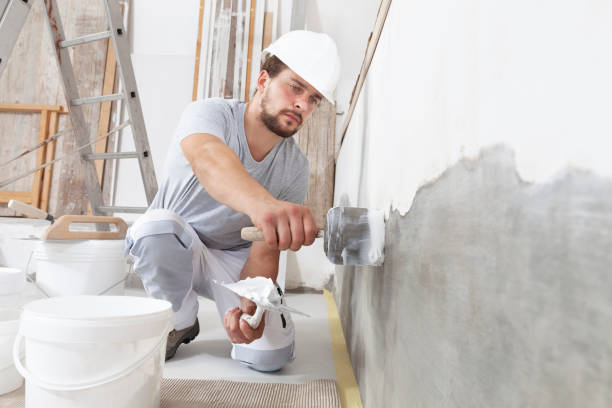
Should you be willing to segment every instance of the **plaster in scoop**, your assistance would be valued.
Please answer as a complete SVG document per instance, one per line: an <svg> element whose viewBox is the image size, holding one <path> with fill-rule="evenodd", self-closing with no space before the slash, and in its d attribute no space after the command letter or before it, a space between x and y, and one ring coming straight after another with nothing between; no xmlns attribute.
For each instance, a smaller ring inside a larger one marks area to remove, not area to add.
<svg viewBox="0 0 612 408"><path fill-rule="evenodd" d="M259 326L265 310L270 310L280 312L287 312L294 313L310 317L309 315L299 311L286 305L286 300L281 297L274 283L270 278L258 277L248 278L234 283L223 283L215 281L216 284L223 286L241 296L253 301L257 306L256 312L252 316L245 313L242 314L241 319L245 320L254 330Z"/></svg>

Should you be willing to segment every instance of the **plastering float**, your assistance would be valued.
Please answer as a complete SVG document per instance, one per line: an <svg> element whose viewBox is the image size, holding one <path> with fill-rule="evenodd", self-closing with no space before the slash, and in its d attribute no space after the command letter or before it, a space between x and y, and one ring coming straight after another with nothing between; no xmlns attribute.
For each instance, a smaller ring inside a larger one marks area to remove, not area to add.
<svg viewBox="0 0 612 408"><path fill-rule="evenodd" d="M333 264L342 265L381 266L384 261L385 226L384 211L353 207L334 207L328 211L326 218L326 224L324 228L320 228L317 237L324 237L324 250L327 257ZM249 241L264 241L263 233L255 227L242 228L241 234L242 238Z"/></svg>

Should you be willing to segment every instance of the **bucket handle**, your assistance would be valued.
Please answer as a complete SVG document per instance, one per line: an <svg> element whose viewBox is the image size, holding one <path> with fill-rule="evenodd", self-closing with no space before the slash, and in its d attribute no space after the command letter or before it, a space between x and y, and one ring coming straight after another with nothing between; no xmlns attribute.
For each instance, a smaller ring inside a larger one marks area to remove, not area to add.
<svg viewBox="0 0 612 408"><path fill-rule="evenodd" d="M159 342L143 357L135 361L125 368L116 373L98 379L72 384L60 384L47 381L40 378L35 375L26 368L23 363L20 354L20 349L24 337L19 331L16 337L13 347L13 358L15 366L18 372L28 381L39 387L56 391L79 391L104 385L116 380L130 373L138 368L158 352L167 336L170 328L170 323L165 328Z"/></svg>
<svg viewBox="0 0 612 408"><path fill-rule="evenodd" d="M14 363L12 359L11 361L6 364L2 366L0 366L0 372L10 367L15 364ZM24 353L20 353L21 358L23 358L24 357Z"/></svg>
<svg viewBox="0 0 612 408"><path fill-rule="evenodd" d="M128 228L126 222L122 219L118 217L99 216L69 215L65 215L58 218L53 224L48 227L41 236L42 240L56 240L79 239L124 239ZM84 223L107 224L117 226L117 231L72 231L68 228L73 224Z"/></svg>
<svg viewBox="0 0 612 408"><path fill-rule="evenodd" d="M34 274L30 273L30 266L32 257L34 252L31 252L27 263L25 272L26 280L34 285L45 297L50 298L50 296L46 293L42 287L40 287L36 281ZM123 278L118 281L114 283L110 286L95 295L103 295L105 294L120 284L126 281L129 277L130 273L132 273L133 268L133 264L131 264L130 269Z"/></svg>
<svg viewBox="0 0 612 408"><path fill-rule="evenodd" d="M35 251L32 251L29 256L26 266L25 272L26 280L34 285L45 297L50 298L50 297L38 284L35 278L35 275L30 273L30 268L31 262L34 252Z"/></svg>

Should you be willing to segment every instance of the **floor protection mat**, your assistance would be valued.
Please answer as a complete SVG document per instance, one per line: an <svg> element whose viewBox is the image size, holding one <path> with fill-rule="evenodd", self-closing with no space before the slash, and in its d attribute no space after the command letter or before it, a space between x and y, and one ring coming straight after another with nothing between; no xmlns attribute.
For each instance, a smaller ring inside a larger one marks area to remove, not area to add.
<svg viewBox="0 0 612 408"><path fill-rule="evenodd" d="M257 383L220 380L177 379L163 379L161 390L161 401L160 408L201 408L205 407L218 408L271 408L282 407L303 408L341 408L340 401L335 380L327 379L315 380L301 384ZM24 408L24 386L20 389L0 397L0 408Z"/></svg>
<svg viewBox="0 0 612 408"><path fill-rule="evenodd" d="M164 379L162 385L161 408L231 407L252 408L295 407L341 408L335 380L324 379L312 381L300 384L258 383L221 380L173 379Z"/></svg>

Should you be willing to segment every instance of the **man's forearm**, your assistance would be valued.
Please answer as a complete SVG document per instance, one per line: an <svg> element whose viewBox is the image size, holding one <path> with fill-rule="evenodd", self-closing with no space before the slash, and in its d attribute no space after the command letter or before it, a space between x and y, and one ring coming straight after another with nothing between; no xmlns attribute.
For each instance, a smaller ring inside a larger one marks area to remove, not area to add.
<svg viewBox="0 0 612 408"><path fill-rule="evenodd" d="M266 246L264 242L254 242L246 262L241 272L240 279L245 279L248 277L254 277L259 276L269 278L276 282L278 271L278 264L280 251L276 250L272 250Z"/></svg>
<svg viewBox="0 0 612 408"><path fill-rule="evenodd" d="M185 154L192 166L193 172L209 194L216 200L241 213L251 215L251 204L274 199L244 168L240 160L233 150L221 142L210 138L215 138L210 135L191 135L192 140L185 139L181 145ZM198 143L198 139L203 140L205 143Z"/></svg>

